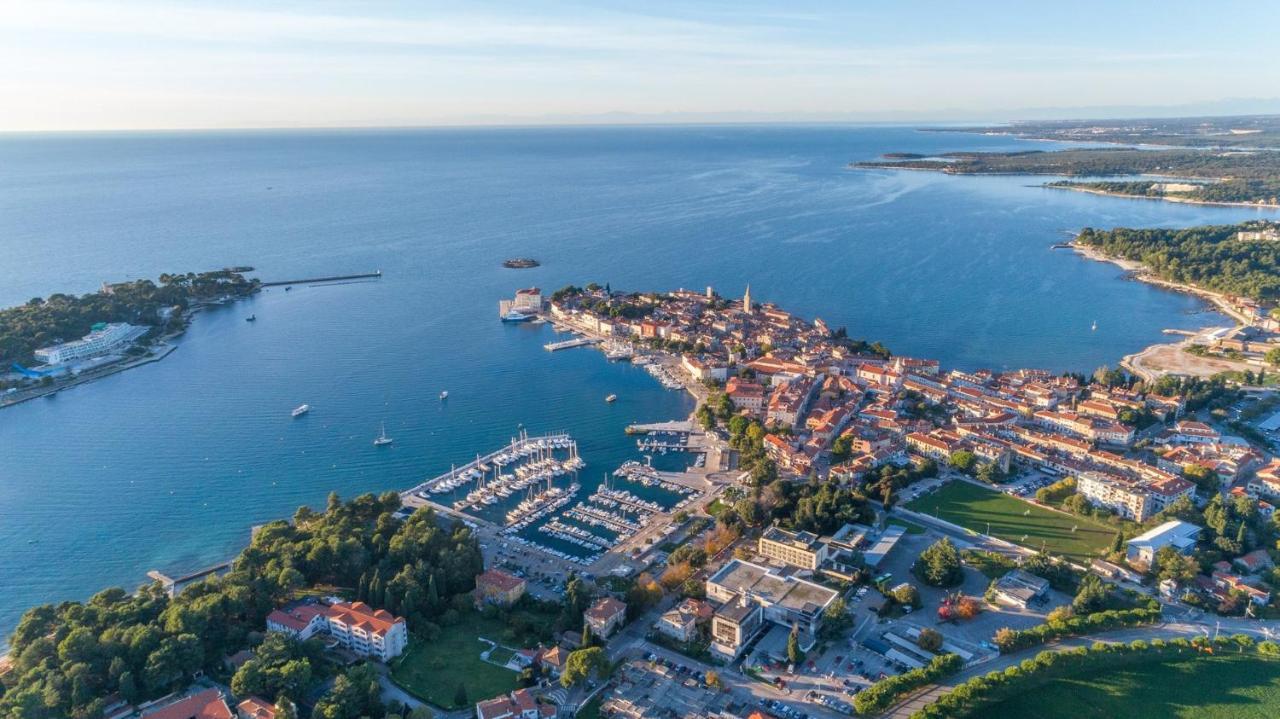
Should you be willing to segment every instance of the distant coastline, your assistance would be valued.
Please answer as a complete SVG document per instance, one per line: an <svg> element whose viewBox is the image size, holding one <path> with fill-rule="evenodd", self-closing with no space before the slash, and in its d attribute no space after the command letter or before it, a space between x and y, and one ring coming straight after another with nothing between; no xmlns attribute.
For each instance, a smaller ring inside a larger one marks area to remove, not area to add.
<svg viewBox="0 0 1280 719"><path fill-rule="evenodd" d="M1081 185L1045 183L1039 186L1046 189L1064 190L1109 197L1139 200L1145 200L1196 205L1235 207L1262 209L1280 209L1278 205L1253 202L1204 200L1166 195L1158 196L1148 196L1110 191Z"/></svg>

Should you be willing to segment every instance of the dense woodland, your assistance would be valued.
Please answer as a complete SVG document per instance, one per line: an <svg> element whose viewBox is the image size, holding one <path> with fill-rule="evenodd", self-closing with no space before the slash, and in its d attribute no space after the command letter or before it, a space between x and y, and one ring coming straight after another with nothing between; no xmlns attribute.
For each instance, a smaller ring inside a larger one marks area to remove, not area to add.
<svg viewBox="0 0 1280 719"><path fill-rule="evenodd" d="M1182 229L1131 229L1097 230L1085 227L1075 241L1111 256L1143 263L1158 277L1169 281L1268 302L1280 300L1280 242L1264 240L1237 240L1237 231L1262 229L1263 223L1248 223L1241 225L1204 226Z"/></svg>
<svg viewBox="0 0 1280 719"><path fill-rule="evenodd" d="M0 366L7 367L13 362L31 363L35 349L83 337L97 322L127 322L139 325L161 326L161 309L175 307L186 309L192 302L224 296L244 296L257 290L258 283L233 270L221 270L212 272L161 275L159 284L147 279L112 285L109 293L101 291L80 296L58 293L45 298L33 298L23 305L0 310Z"/></svg>
<svg viewBox="0 0 1280 719"><path fill-rule="evenodd" d="M1274 203L1280 201L1280 151L1262 151L1246 153L1180 149L1162 150L1144 150L1117 147L1050 151L996 152L965 152L949 153L933 158L885 159L855 163L856 167L933 170L951 174L1039 174L1078 177L1115 177L1147 174L1179 178L1217 179L1221 181L1205 183L1194 191L1173 196L1204 201ZM1089 183L1083 186L1146 197L1156 182L1141 181L1104 187L1099 183Z"/></svg>
<svg viewBox="0 0 1280 719"><path fill-rule="evenodd" d="M133 596L118 588L104 590L88 601L43 605L27 611L9 641L14 667L3 679L0 714L4 719L90 718L100 716L106 697L116 692L132 702L147 700L185 686L197 670L218 674L224 657L262 640L266 614L308 587L330 586L360 593L374 606L405 615L414 634L430 636L438 623L452 622L471 604L468 594L484 564L476 539L462 523L442 524L430 510L420 510L403 522L391 514L401 505L395 492L376 497L369 493L346 503L331 494L324 514L302 507L291 522L278 521L264 526L235 561L231 573L191 586L172 600L155 585L144 586ZM319 665L315 648L276 639L261 642L253 659L231 681L273 699L301 690L328 667ZM316 716L328 719L380 718L382 709L369 698L367 678L352 669L317 704Z"/></svg>

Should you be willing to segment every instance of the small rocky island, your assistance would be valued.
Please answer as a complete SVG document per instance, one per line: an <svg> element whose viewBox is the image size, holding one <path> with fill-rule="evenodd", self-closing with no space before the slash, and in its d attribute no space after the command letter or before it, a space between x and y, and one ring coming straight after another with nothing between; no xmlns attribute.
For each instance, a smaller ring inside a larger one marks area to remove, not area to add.
<svg viewBox="0 0 1280 719"><path fill-rule="evenodd" d="M505 260L502 264L504 268L517 269L533 268L540 266L540 262L534 259L528 258L513 258Z"/></svg>

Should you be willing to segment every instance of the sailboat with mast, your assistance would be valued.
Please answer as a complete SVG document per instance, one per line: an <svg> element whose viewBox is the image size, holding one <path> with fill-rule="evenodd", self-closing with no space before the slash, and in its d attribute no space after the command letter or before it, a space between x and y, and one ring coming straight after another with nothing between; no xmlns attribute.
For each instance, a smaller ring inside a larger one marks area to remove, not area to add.
<svg viewBox="0 0 1280 719"><path fill-rule="evenodd" d="M373 440L373 446L386 446L391 444L394 440L387 435L385 429L385 421L381 427L381 432L379 436Z"/></svg>

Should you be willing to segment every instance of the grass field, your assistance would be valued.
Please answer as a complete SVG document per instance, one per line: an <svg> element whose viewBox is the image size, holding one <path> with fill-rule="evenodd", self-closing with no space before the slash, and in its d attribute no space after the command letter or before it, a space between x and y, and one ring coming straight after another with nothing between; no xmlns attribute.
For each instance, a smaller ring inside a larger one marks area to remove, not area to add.
<svg viewBox="0 0 1280 719"><path fill-rule="evenodd" d="M1163 664L1157 663L1067 679L1058 679L1025 694L975 713L975 717L1035 717L1043 719L1271 719L1280 715L1280 661L1259 659L1256 655L1240 657L1222 656Z"/></svg>
<svg viewBox="0 0 1280 719"><path fill-rule="evenodd" d="M438 706L451 709L466 708L455 704L454 699L459 684L465 685L469 706L478 700L490 698L517 688L517 673L481 660L480 654L490 646L480 641L478 637L499 641L504 625L475 613L468 613L458 625L441 628L439 637L430 642L413 640L406 652L392 667L392 678L399 685L411 693Z"/></svg>
<svg viewBox="0 0 1280 719"><path fill-rule="evenodd" d="M990 535L1037 550L1043 546L1046 551L1080 562L1096 556L1110 547L1116 533L1115 529L1091 520L1046 509L1014 497L963 481L953 481L931 494L919 498L905 505L911 510L934 516L977 532L986 533L990 524Z"/></svg>

